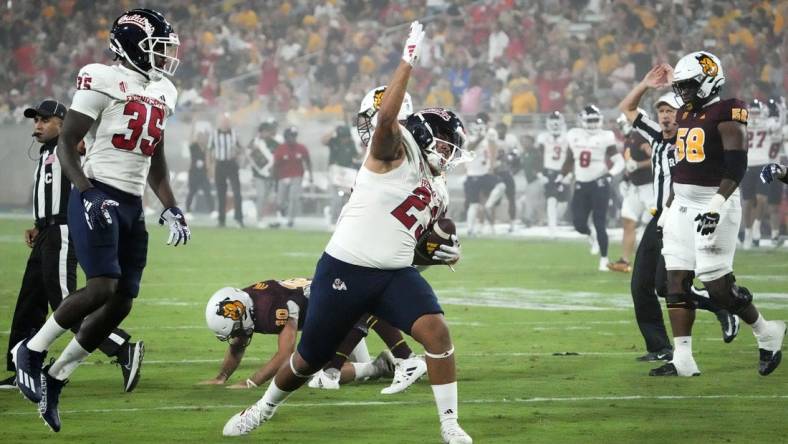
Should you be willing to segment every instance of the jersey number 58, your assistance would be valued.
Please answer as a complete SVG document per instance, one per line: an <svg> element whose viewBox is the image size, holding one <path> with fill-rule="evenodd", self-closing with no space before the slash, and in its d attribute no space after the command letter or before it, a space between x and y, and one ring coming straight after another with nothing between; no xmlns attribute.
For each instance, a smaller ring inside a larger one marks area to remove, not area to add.
<svg viewBox="0 0 788 444"><path fill-rule="evenodd" d="M704 147L705 137L705 133L702 128L696 127L694 128L679 128L677 133L676 146L676 161L680 162L685 159L691 163L699 163L705 160L705 152Z"/></svg>
<svg viewBox="0 0 788 444"><path fill-rule="evenodd" d="M152 106L139 102L129 102L125 105L123 114L130 117L127 128L132 131L126 134L120 133L113 135L112 140L113 146L119 149L131 151L138 147L145 156L152 156L161 139L163 128L164 113L160 108ZM144 129L146 129L146 135L142 134Z"/></svg>

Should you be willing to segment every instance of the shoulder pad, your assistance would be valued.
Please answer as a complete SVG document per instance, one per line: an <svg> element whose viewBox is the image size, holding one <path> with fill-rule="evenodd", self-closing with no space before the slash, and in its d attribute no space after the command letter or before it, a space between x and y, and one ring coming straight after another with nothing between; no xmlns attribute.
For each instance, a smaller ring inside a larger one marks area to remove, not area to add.
<svg viewBox="0 0 788 444"><path fill-rule="evenodd" d="M81 68L77 77L77 89L84 90L92 90L97 91L117 99L125 99L125 94L120 89L119 82L116 73L111 66L99 63L92 63Z"/></svg>

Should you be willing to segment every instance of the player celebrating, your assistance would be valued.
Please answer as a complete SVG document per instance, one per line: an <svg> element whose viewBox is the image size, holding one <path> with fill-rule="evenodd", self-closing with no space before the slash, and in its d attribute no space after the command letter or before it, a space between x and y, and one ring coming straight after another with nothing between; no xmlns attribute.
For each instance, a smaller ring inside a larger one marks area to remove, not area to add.
<svg viewBox="0 0 788 444"><path fill-rule="evenodd" d="M687 293L685 282L694 275L703 282L714 304L738 316L753 328L759 350L759 375L768 375L776 369L781 360L781 348L785 333L785 323L781 321L766 321L752 303L752 295L748 289L736 285L732 267L741 216L738 186L745 174L747 162L746 127L748 113L745 103L737 99L722 100L718 93L726 81L719 59L709 52L701 51L682 56L673 71L673 88L684 104L677 112L677 134L674 158L672 199L659 219L664 231L663 251L668 277L667 299L675 347L673 361L650 372L655 376L692 376L701 374L692 355L691 331L695 316L695 305Z"/></svg>
<svg viewBox="0 0 788 444"><path fill-rule="evenodd" d="M572 202L573 220L576 231L587 236L592 246L592 255L598 246L600 257L598 271L608 271L608 237L606 228L611 176L615 176L623 171L625 162L615 145L615 137L612 131L602 129L603 120L599 109L593 105L588 105L579 113L581 128L571 128L567 134L569 148L564 167L565 174L573 168L576 179L575 191ZM591 215L596 233L596 240L588 225L589 214ZM608 169L608 162L612 162L612 167Z"/></svg>
<svg viewBox="0 0 788 444"><path fill-rule="evenodd" d="M447 443L472 443L471 439L458 424L457 386L452 341L441 308L431 287L411 264L417 239L445 209L448 195L433 186L434 178L461 161L465 137L463 125L453 112L438 108L426 109L409 116L404 127L397 119L411 70L420 53L424 34L421 23L413 22L403 53L403 58L384 94L367 157L359 171L353 193L343 209L335 231L318 264L311 287L310 306L297 350L279 370L261 400L231 418L224 427L224 436L245 435L270 419L286 398L329 360L344 336L364 312L372 312L413 337L425 347L429 376L438 409L443 441ZM441 245L434 258L449 264L459 261L460 249L455 235L454 246Z"/></svg>
<svg viewBox="0 0 788 444"><path fill-rule="evenodd" d="M81 69L77 78L77 90L64 122L58 145L63 169L74 185L69 202L68 222L78 260L87 277L86 287L68 296L33 337L20 342L12 352L18 375L24 375L28 383L19 386L23 394L33 402L39 402L39 412L53 431L59 431L61 426L58 411L59 396L71 373L127 315L137 294L147 254L147 238L141 200L146 180L164 206L158 223L168 225L170 232L168 244L177 245L189 241L190 232L181 210L177 208L169 182L163 139L166 118L175 108L177 92L172 82L162 75L173 75L178 65L177 50L179 39L161 13L147 9L134 9L123 14L114 21L110 36L110 49L122 63L116 65L90 64ZM81 328L54 363L41 370L48 349L55 339L81 322ZM87 149L84 165L80 167L76 145L85 137Z"/></svg>
<svg viewBox="0 0 788 444"><path fill-rule="evenodd" d="M547 116L546 125L546 130L537 135L536 144L542 154L543 170L537 177L545 186L544 194L546 198L546 208L548 225L551 235L555 233L559 216L563 214L561 206L565 206L567 195L565 188L567 184L571 183L572 177L571 173L565 176L561 173L565 163L568 150L568 143L565 136L566 126L563 115L558 110Z"/></svg>

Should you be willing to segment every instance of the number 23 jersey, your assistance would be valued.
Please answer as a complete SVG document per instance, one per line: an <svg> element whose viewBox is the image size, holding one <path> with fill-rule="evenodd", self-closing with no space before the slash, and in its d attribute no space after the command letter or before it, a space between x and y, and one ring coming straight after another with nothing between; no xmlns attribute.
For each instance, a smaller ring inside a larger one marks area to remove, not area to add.
<svg viewBox="0 0 788 444"><path fill-rule="evenodd" d="M70 108L95 120L85 137L86 153L83 169L86 176L136 196L142 196L150 164L150 159L161 140L167 116L173 112L177 98L177 90L166 76L152 82L141 74L120 65L107 65L95 63L87 65L81 69L77 78L77 88Z"/></svg>
<svg viewBox="0 0 788 444"><path fill-rule="evenodd" d="M416 241L435 219L444 213L448 204L448 193L444 178L432 176L416 142L406 128L400 125L406 159L398 168L383 174L374 173L362 165L358 172L348 203L344 206L338 220L336 229L325 250L330 256L347 263L366 267L390 270L411 266Z"/></svg>

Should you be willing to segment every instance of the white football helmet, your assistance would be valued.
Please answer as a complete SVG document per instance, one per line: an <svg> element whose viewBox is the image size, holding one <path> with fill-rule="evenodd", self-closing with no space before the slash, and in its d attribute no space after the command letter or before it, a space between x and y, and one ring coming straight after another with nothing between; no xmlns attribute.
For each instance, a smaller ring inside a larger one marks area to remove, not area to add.
<svg viewBox="0 0 788 444"><path fill-rule="evenodd" d="M382 85L371 90L366 94L362 100L359 111L357 115L357 130L360 138L366 147L369 143L372 132L376 126L377 121L376 116L382 102L382 99L386 89L386 85ZM407 116L413 113L413 106L411 97L409 93L405 92L403 101L398 116L398 120L403 121L407 118Z"/></svg>
<svg viewBox="0 0 788 444"><path fill-rule="evenodd" d="M763 122L765 121L768 116L768 110L766 106L758 99L753 99L748 106L748 115L749 121L750 126L755 127L760 127Z"/></svg>
<svg viewBox="0 0 788 444"><path fill-rule="evenodd" d="M581 125L584 129L591 130L598 130L602 128L603 122L603 117L599 109L594 105L588 105L582 109L578 116Z"/></svg>
<svg viewBox="0 0 788 444"><path fill-rule="evenodd" d="M253 301L247 293L239 289L228 287L224 287L213 294L209 300L205 310L206 323L220 341L226 341L234 337L243 335L250 338L254 330Z"/></svg>
<svg viewBox="0 0 788 444"><path fill-rule="evenodd" d="M549 132L554 136L558 136L566 131L566 125L564 117L559 111L554 111L548 115L546 122L546 127Z"/></svg>
<svg viewBox="0 0 788 444"><path fill-rule="evenodd" d="M707 51L698 51L686 55L680 59L674 68L672 86L676 95L680 97L685 104L692 103L697 106L701 106L718 94L725 81L720 59Z"/></svg>

